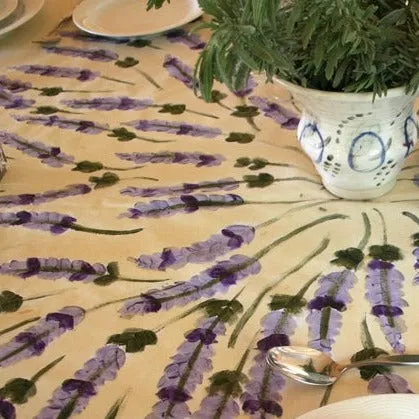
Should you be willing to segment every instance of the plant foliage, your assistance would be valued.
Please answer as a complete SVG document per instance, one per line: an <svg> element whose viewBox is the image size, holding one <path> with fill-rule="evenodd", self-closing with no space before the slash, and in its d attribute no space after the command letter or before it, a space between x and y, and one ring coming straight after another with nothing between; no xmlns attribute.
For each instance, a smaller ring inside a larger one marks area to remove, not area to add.
<svg viewBox="0 0 419 419"><path fill-rule="evenodd" d="M381 97L390 88L405 86L408 93L416 91L419 85L419 0L220 0L199 0L200 6L211 19L198 27L211 29L211 37L196 64L196 76L200 82L199 87L206 100L210 100L214 80L220 81L233 90L243 86L252 71L265 73L269 81L277 77L305 87L329 91L352 92L373 92ZM148 8L158 8L171 0L148 0Z"/></svg>

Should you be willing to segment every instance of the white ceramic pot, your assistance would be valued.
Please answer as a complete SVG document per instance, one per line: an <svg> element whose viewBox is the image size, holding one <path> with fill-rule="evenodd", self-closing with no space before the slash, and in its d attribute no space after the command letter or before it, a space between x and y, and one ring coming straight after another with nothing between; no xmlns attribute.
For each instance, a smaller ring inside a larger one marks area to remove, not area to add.
<svg viewBox="0 0 419 419"><path fill-rule="evenodd" d="M359 200L372 199L387 193L393 188L404 161L413 150L419 135L419 121L413 110L415 95L406 95L404 88L389 89L386 96L373 98L371 93L335 93L304 88L278 79L278 82L286 87L292 95L296 106L302 110L302 118L298 127L298 139L302 148L311 159L322 178L323 184L332 194L346 199Z"/></svg>

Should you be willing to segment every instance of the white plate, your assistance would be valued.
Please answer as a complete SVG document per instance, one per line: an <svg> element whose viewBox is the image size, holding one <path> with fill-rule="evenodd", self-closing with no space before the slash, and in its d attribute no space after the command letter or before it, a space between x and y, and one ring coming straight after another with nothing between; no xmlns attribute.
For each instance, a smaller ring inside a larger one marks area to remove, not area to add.
<svg viewBox="0 0 419 419"><path fill-rule="evenodd" d="M126 38L151 35L167 31L183 25L201 16L203 13L198 4L198 0L172 0L170 4L165 4L158 10L153 9L149 11L146 11L147 0L85 0L73 11L73 21L80 29L89 33L96 35L119 38Z"/></svg>
<svg viewBox="0 0 419 419"><path fill-rule="evenodd" d="M384 395L378 395L355 398L332 404L302 415L298 419L384 419L415 419L419 418L419 395L405 394L386 394Z"/></svg>
<svg viewBox="0 0 419 419"><path fill-rule="evenodd" d="M16 9L18 4L18 0L0 0L0 21L8 17Z"/></svg>
<svg viewBox="0 0 419 419"><path fill-rule="evenodd" d="M15 11L8 17L3 21L0 22L0 35L6 34L22 25L31 19L40 11L44 4L44 0L18 0L18 5Z"/></svg>

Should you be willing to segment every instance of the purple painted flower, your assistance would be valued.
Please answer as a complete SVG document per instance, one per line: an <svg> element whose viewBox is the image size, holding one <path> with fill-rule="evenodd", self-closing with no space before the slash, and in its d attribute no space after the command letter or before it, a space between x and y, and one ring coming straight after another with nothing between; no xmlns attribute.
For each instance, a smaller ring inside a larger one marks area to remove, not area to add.
<svg viewBox="0 0 419 419"><path fill-rule="evenodd" d="M102 97L90 99L78 99L62 100L61 103L71 108L76 109L92 109L105 111L118 110L142 110L147 108L153 105L153 99L137 99L124 96L118 97Z"/></svg>
<svg viewBox="0 0 419 419"><path fill-rule="evenodd" d="M419 285L419 247L418 247L414 249L413 253L414 257L415 255L416 261L414 265L414 269L416 270L416 274L413 281L414 285Z"/></svg>
<svg viewBox="0 0 419 419"><path fill-rule="evenodd" d="M255 418L262 418L269 414L278 417L282 416L282 408L279 404L282 398L280 393L285 385L285 380L282 375L268 366L265 362L267 351L273 347L278 346L288 346L290 342L289 337L294 334L297 324L292 315L286 309L280 309L267 314L261 321L263 338L258 341L257 345L258 351L254 358L254 362L249 372L249 380L245 386L245 392L241 395L242 408L244 412Z"/></svg>
<svg viewBox="0 0 419 419"><path fill-rule="evenodd" d="M85 312L82 308L74 306L72 307L65 307L58 311L50 313L30 327L17 335L9 342L0 346L0 367L11 365L28 358L41 355L49 344L66 332L75 328L84 318Z"/></svg>
<svg viewBox="0 0 419 419"><path fill-rule="evenodd" d="M139 188L131 186L125 188L120 191L121 195L126 195L134 197L157 197L169 195L189 195L199 190L205 192L210 192L215 190L224 191L230 191L238 188L241 181L238 181L233 178L227 178L225 179L221 179L217 181L206 181L193 184L194 183L185 183L176 186L143 188Z"/></svg>
<svg viewBox="0 0 419 419"><path fill-rule="evenodd" d="M117 376L118 372L125 363L126 356L124 351L116 345L111 344L101 348L96 352L95 356L86 362L83 367L74 374L74 378L66 380L54 392L48 403L38 414L34 419L56 419L61 416L65 409L69 418L73 414L80 414L87 406L91 398L97 394L100 387L104 385L107 381L113 381ZM71 411L68 414L67 410Z"/></svg>
<svg viewBox="0 0 419 419"><path fill-rule="evenodd" d="M166 201L160 200L154 200L149 203L143 203L139 202L135 204L133 208L129 208L127 213L121 213L121 217L126 217L136 219L142 217L147 217L156 218L173 215L177 213L191 213L203 208L211 210L216 210L222 207L236 206L244 204L244 200L239 196L234 194L218 195L209 195L197 194L195 195L184 195L174 198L170 198Z"/></svg>
<svg viewBox="0 0 419 419"><path fill-rule="evenodd" d="M32 84L28 82L24 82L19 80L14 80L10 79L5 76L0 76L0 87L7 90L12 93L18 93L26 91L32 88Z"/></svg>
<svg viewBox="0 0 419 419"><path fill-rule="evenodd" d="M122 316L130 316L163 310L168 310L175 306L183 306L202 297L211 297L217 293L225 293L232 286L249 276L258 274L261 269L261 265L257 260L241 255L234 255L228 260L222 261L194 276L188 281L182 281L160 289L151 290L143 294L139 297L128 301L120 311Z"/></svg>
<svg viewBox="0 0 419 419"><path fill-rule="evenodd" d="M135 120L126 123L123 125L131 126L138 130L148 132L152 131L155 132L164 132L179 135L185 135L194 137L213 138L222 134L221 129L207 126L189 124L185 122L178 122L159 120Z"/></svg>
<svg viewBox="0 0 419 419"><path fill-rule="evenodd" d="M381 394L404 393L414 393L409 387L408 382L403 378L395 374L390 373L388 374L380 374L371 379L368 386L368 392L375 394Z"/></svg>
<svg viewBox="0 0 419 419"><path fill-rule="evenodd" d="M212 369L212 363L211 359L214 353L212 347L217 341L217 336L224 335L226 331L225 326L216 315L215 317L205 317L198 321L196 328L185 335L186 340L182 345L178 347L177 352L171 359L174 360L164 369L164 374L159 381L157 397L161 400L153 406L153 411L145 419L155 419L163 417L189 417L191 413L186 402L192 398L192 395L198 385L202 383L204 374ZM182 412L184 416L176 416L174 412Z"/></svg>
<svg viewBox="0 0 419 419"><path fill-rule="evenodd" d="M139 267L158 270L175 269L179 269L189 263L203 263L213 261L218 257L226 254L233 250L240 248L243 244L248 244L254 239L255 233L254 227L245 225L232 225L222 229L221 234L212 235L207 241L194 243L190 246L181 248L167 247L160 252L150 255L141 255L136 261Z"/></svg>
<svg viewBox="0 0 419 419"><path fill-rule="evenodd" d="M38 141L31 141L12 133L5 131L0 131L0 144L10 146L22 152L27 155L38 158L41 162L53 167L61 167L66 164L72 164L75 157L62 153L59 147L48 146Z"/></svg>
<svg viewBox="0 0 419 419"><path fill-rule="evenodd" d="M36 101L31 99L26 99L19 95L12 94L11 92L5 89L0 87L0 107L7 109L26 109L31 107Z"/></svg>
<svg viewBox="0 0 419 419"><path fill-rule="evenodd" d="M182 29L178 29L171 31L166 34L166 38L172 43L179 43L183 44L187 46L193 50L199 50L204 48L206 44L200 37L196 34L189 33Z"/></svg>
<svg viewBox="0 0 419 419"><path fill-rule="evenodd" d="M394 264L381 260L373 260L368 263L367 269L366 286L366 292L365 296L372 306L372 314L377 318L381 328L394 351L399 352L404 352L405 348L401 340L401 334L405 329L404 321L400 317L403 313L402 307L409 305L402 297L404 294L402 290L404 278L401 272L395 269Z"/></svg>
<svg viewBox="0 0 419 419"><path fill-rule="evenodd" d="M82 69L74 67L67 67L44 65L23 65L19 66L13 67L15 70L29 74L36 74L42 76L46 76L60 78L68 78L75 79L82 82L90 81L96 79L101 74L98 72L94 72L90 70L86 69Z"/></svg>
<svg viewBox="0 0 419 419"><path fill-rule="evenodd" d="M22 226L35 230L48 231L54 234L61 234L67 231L77 221L74 217L64 214L52 212L39 212L18 211L20 212L0 213L0 226L6 227L11 226Z"/></svg>
<svg viewBox="0 0 419 419"><path fill-rule="evenodd" d="M252 93L255 87L257 87L257 84L255 80L250 76L247 81L245 86L238 90L233 91L233 94L237 96L238 97L243 98L247 96Z"/></svg>
<svg viewBox="0 0 419 419"><path fill-rule="evenodd" d="M172 55L167 55L164 60L163 67L166 68L170 75L171 76L181 82L187 87L193 90L194 86L194 75L193 77L194 72L192 68L186 64L182 62L179 58L171 56ZM195 85L197 84L195 81Z"/></svg>
<svg viewBox="0 0 419 419"><path fill-rule="evenodd" d="M306 318L309 328L309 346L323 352L330 353L336 337L339 333L342 322L342 311L346 310L347 304L352 301L349 293L354 285L356 278L352 270L344 270L337 272L333 272L320 278L319 282L320 286L315 293L314 298L308 302L309 313Z"/></svg>
<svg viewBox="0 0 419 419"><path fill-rule="evenodd" d="M15 195L0 195L0 208L4 207L4 208L17 206L30 205L38 205L43 203L52 201L63 198L74 196L88 194L91 190L90 186L83 184L77 184L73 185L69 185L64 188L60 190L53 190L45 192L39 193L26 193Z"/></svg>
<svg viewBox="0 0 419 419"><path fill-rule="evenodd" d="M264 112L264 116L272 119L283 128L289 129L293 130L297 128L299 122L299 118L296 114L280 105L274 102L270 102L266 99L258 96L253 96L249 98L249 99L252 104L257 107Z"/></svg>
<svg viewBox="0 0 419 419"><path fill-rule="evenodd" d="M240 412L240 408L238 404L231 395L225 400L224 394L220 392L215 393L217 394L206 396L201 402L199 410L192 415L192 419L212 419L216 417L220 419L230 419L234 418L238 416ZM223 406L221 414L219 411L221 404Z"/></svg>
<svg viewBox="0 0 419 419"><path fill-rule="evenodd" d="M63 118L56 115L44 116L11 115L14 119L20 122L25 122L28 124L40 125L52 127L58 127L62 129L68 129L87 134L95 135L109 130L108 124L100 124L92 121L72 119Z"/></svg>
<svg viewBox="0 0 419 419"><path fill-rule="evenodd" d="M45 45L41 48L49 53L52 53L67 56L85 58L94 61L108 62L118 60L118 54L112 51L104 49L89 49L73 47L65 47Z"/></svg>
<svg viewBox="0 0 419 419"><path fill-rule="evenodd" d="M211 167L220 165L225 159L225 157L219 154L204 154L200 152L178 152L162 151L164 152L150 153L116 153L116 156L121 159L133 162L137 164L151 163L154 164L160 163L169 164L193 164L197 167Z"/></svg>
<svg viewBox="0 0 419 419"><path fill-rule="evenodd" d="M5 400L0 400L0 417L4 419L16 419L16 410L14 406L9 402Z"/></svg>
<svg viewBox="0 0 419 419"><path fill-rule="evenodd" d="M90 263L80 260L71 260L64 258L40 258L32 257L25 260L13 260L6 263L0 264L0 274L18 277L25 279L34 276L44 279L53 280L64 278L72 282L92 282L99 277L107 274L107 269L102 263Z"/></svg>

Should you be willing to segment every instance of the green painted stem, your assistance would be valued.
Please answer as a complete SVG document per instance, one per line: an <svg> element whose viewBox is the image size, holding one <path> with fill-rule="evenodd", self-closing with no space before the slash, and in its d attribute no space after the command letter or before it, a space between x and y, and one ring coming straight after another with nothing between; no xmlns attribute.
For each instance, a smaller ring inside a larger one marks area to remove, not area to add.
<svg viewBox="0 0 419 419"><path fill-rule="evenodd" d="M146 79L147 81L160 90L163 90L163 88L148 74L144 71L136 67L134 69Z"/></svg>
<svg viewBox="0 0 419 419"><path fill-rule="evenodd" d="M45 374L54 367L65 358L65 355L63 355L47 365L47 366L38 371L31 379L32 382L34 383Z"/></svg>
<svg viewBox="0 0 419 419"><path fill-rule="evenodd" d="M370 239L371 235L371 224L367 214L363 211L362 214L364 225L364 235L360 242L357 249L364 250Z"/></svg>
<svg viewBox="0 0 419 419"><path fill-rule="evenodd" d="M379 209L375 208L372 209L376 212L377 212L381 220L383 231L383 243L385 246L388 242L387 228L386 223L384 217L382 213Z"/></svg>
<svg viewBox="0 0 419 419"><path fill-rule="evenodd" d="M106 235L128 235L137 233L142 231L143 229L144 228L139 228L131 230L115 230L97 229L83 226L79 224L71 224L70 229L77 231Z"/></svg>
<svg viewBox="0 0 419 419"><path fill-rule="evenodd" d="M30 319L22 321L0 331L0 336L1 336L17 329L26 325L34 322L40 320L41 317L35 317Z"/></svg>
<svg viewBox="0 0 419 419"><path fill-rule="evenodd" d="M135 85L135 83L127 81L121 80L115 78L104 76L100 76L100 78L107 80L116 82L129 85Z"/></svg>
<svg viewBox="0 0 419 419"><path fill-rule="evenodd" d="M198 115L215 119L219 119L219 117L218 116L206 113L192 110L188 109L185 109L185 113L186 112Z"/></svg>
<svg viewBox="0 0 419 419"><path fill-rule="evenodd" d="M171 280L170 278L160 279L135 279L122 277L118 277L118 281L128 282L147 283L156 283L169 281Z"/></svg>
<svg viewBox="0 0 419 419"><path fill-rule="evenodd" d="M137 166L125 168L118 168L106 166L103 166L103 169L117 171L128 171L140 169L144 167L145 166Z"/></svg>
<svg viewBox="0 0 419 419"><path fill-rule="evenodd" d="M407 211L403 211L402 214L403 215L409 218L414 222L419 225L419 217L418 217L414 214Z"/></svg>

